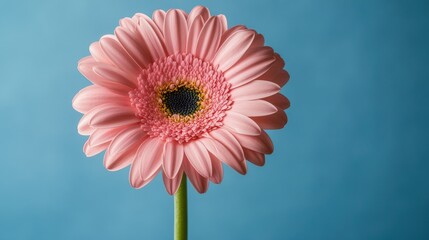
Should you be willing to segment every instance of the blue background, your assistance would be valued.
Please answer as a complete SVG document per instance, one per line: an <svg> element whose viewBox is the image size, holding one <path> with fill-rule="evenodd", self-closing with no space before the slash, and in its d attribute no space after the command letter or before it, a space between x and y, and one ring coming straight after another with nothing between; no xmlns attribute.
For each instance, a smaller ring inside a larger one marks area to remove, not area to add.
<svg viewBox="0 0 429 240"><path fill-rule="evenodd" d="M276 147L275 153L267 158L267 165L262 168L251 166L247 175L242 176L227 168L222 185L211 185L207 194L199 195L192 187L189 192L190 239L327 239L429 239L429 166L428 155L429 33L429 5L423 1L343 0L259 1L254 0L180 1L115 0L33 1L0 1L0 113L1 150L0 183L0 239L173 239L173 199L165 191L160 177L142 190L134 190L128 185L128 170L113 173L106 171L102 164L102 155L87 159L81 151L85 138L77 134L76 126L81 115L71 108L71 99L78 90L89 84L76 70L77 61L88 54L88 46L104 34L112 33L120 18L139 12L150 14L156 9L181 8L188 11L196 4L207 5L214 14L225 13L231 25L244 24L264 34L268 43L286 59L292 78L282 91L291 99L292 106L288 111L290 121L284 130L270 132Z"/></svg>

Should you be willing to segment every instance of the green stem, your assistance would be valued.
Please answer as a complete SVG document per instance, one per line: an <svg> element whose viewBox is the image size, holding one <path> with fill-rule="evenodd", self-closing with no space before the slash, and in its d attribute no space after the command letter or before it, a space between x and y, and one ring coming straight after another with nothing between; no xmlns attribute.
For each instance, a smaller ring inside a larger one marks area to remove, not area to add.
<svg viewBox="0 0 429 240"><path fill-rule="evenodd" d="M183 176L178 190L174 197L174 239L177 240L187 240L187 179L185 173Z"/></svg>

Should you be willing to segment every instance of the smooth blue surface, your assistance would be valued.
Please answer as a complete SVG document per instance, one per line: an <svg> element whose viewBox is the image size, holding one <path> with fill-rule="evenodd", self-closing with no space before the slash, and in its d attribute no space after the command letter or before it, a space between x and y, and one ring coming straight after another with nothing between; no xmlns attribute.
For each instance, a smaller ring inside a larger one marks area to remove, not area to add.
<svg viewBox="0 0 429 240"><path fill-rule="evenodd" d="M173 239L173 199L165 191L160 177L142 190L133 190L128 183L128 170L112 173L103 168L101 155L87 159L81 151L85 138L77 134L76 125L81 115L71 108L71 99L78 90L89 84L76 70L77 61L88 54L88 45L104 34L112 33L119 19L140 12L151 14L154 9L182 8L188 11L196 4L206 4L214 14L225 13L230 25L244 24L264 34L268 43L286 59L292 79L282 91L291 98L292 104L286 129L270 133L276 146L276 152L268 158L264 168L252 166L244 177L228 169L222 185L211 185L207 194L199 195L191 188L189 195L190 239L258 239L348 239L415 239L429 239L429 163L428 155L429 33L429 5L423 1L333 1L283 1L228 0L206 1L103 1L99 0L49 1L9 1L0 1L0 124L1 139L0 192L0 239Z"/></svg>

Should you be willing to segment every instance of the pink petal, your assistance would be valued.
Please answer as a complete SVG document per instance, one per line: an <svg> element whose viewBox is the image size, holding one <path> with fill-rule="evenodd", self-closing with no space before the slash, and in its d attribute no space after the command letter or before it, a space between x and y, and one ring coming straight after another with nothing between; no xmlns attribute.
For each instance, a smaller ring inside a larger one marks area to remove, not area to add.
<svg viewBox="0 0 429 240"><path fill-rule="evenodd" d="M91 147L104 144L106 143L110 143L120 132L124 130L124 128L114 128L112 129L98 129L94 130L90 137L88 139L88 143Z"/></svg>
<svg viewBox="0 0 429 240"><path fill-rule="evenodd" d="M143 26L142 23L144 21L146 21L153 29L159 38L163 36L161 31L162 31L163 28L158 28L157 25L152 18L145 14L141 13L136 13L132 18L137 24L139 26Z"/></svg>
<svg viewBox="0 0 429 240"><path fill-rule="evenodd" d="M136 31L136 22L132 19L128 17L120 19L119 24L121 27L126 29L131 32L135 33Z"/></svg>
<svg viewBox="0 0 429 240"><path fill-rule="evenodd" d="M98 106L107 103L114 103L118 105L122 105L126 106L130 104L128 97L123 96L115 94L108 90L104 88L100 87L96 85L93 85L86 87L78 92L72 101L72 105L74 109L82 113L85 113Z"/></svg>
<svg viewBox="0 0 429 240"><path fill-rule="evenodd" d="M178 10L173 9L168 11L166 16L164 28L164 34L166 46L168 50L169 55L171 54L182 53L186 51L186 43L188 32L187 20L186 19L182 12Z"/></svg>
<svg viewBox="0 0 429 240"><path fill-rule="evenodd" d="M107 149L111 142L115 137L117 135L124 129L122 128L115 128L113 129L95 129L91 134L91 135L85 144L83 150L87 157L90 157L95 155Z"/></svg>
<svg viewBox="0 0 429 240"><path fill-rule="evenodd" d="M224 16L226 15L220 14L219 13L218 17L220 20L222 28L222 34L228 29L227 18Z"/></svg>
<svg viewBox="0 0 429 240"><path fill-rule="evenodd" d="M245 148L243 149L245 156L245 158L254 164L258 166L263 166L265 163L265 155L261 153L257 152Z"/></svg>
<svg viewBox="0 0 429 240"><path fill-rule="evenodd" d="M269 69L275 60L274 53L272 49L268 47L259 47L257 48L252 48L233 66L229 70L224 73L225 78L232 84L232 88L235 88L245 84L257 78L269 70Z"/></svg>
<svg viewBox="0 0 429 240"><path fill-rule="evenodd" d="M186 20L188 17L188 13L185 11L181 9L177 9L185 16Z"/></svg>
<svg viewBox="0 0 429 240"><path fill-rule="evenodd" d="M208 179L202 176L192 167L187 158L185 158L183 164L184 162L184 170L191 183L194 187L199 193L205 193L208 189Z"/></svg>
<svg viewBox="0 0 429 240"><path fill-rule="evenodd" d="M253 136L245 135L234 133L232 133L236 139L237 139L241 146L242 146L251 150L262 153L267 154L271 154L273 151L273 144L270 138L266 133L266 132L262 130L260 136Z"/></svg>
<svg viewBox="0 0 429 240"><path fill-rule="evenodd" d="M131 73L131 75L137 76L139 75L141 71L141 67L137 65L135 61L130 56L118 41L118 40L114 39L111 37L102 37L100 41L101 46L103 50L105 53L114 64L121 69L126 72Z"/></svg>
<svg viewBox="0 0 429 240"><path fill-rule="evenodd" d="M121 44L127 52L141 68L145 68L154 61L150 53L146 44L140 35L140 34L133 33L129 30L124 28L119 27L115 29L115 34ZM137 29L136 25L134 28Z"/></svg>
<svg viewBox="0 0 429 240"><path fill-rule="evenodd" d="M107 142L99 145L93 146L89 145L89 140L85 142L83 149L83 151L87 157L91 157L98 154L107 149L110 143L111 142Z"/></svg>
<svg viewBox="0 0 429 240"><path fill-rule="evenodd" d="M229 111L223 121L225 125L225 127L227 127L233 131L239 133L249 135L256 135L256 136L260 134L261 130L259 126L253 120L246 116L235 112Z"/></svg>
<svg viewBox="0 0 429 240"><path fill-rule="evenodd" d="M97 63L92 57L88 57L81 60L78 65L78 69L81 73L83 75L90 81L96 85L106 88L113 92L120 94L127 94L130 89L130 87L114 81L109 80L99 75L94 72L94 67L97 66L109 66L105 64L101 63ZM110 67L114 68L114 66L111 66Z"/></svg>
<svg viewBox="0 0 429 240"><path fill-rule="evenodd" d="M221 38L221 40L220 45L221 45L233 34L238 31L244 30L248 30L247 29L245 26L241 25L237 25L233 27L224 32Z"/></svg>
<svg viewBox="0 0 429 240"><path fill-rule="evenodd" d="M200 17L202 18L204 24L210 17L210 11L206 7L200 6L195 6L191 11L188 16L188 25L189 27L193 24L194 20Z"/></svg>
<svg viewBox="0 0 429 240"><path fill-rule="evenodd" d="M269 102L273 104L279 108L283 110L284 110L290 107L290 102L285 96L280 93L278 93L274 95L263 99L264 100Z"/></svg>
<svg viewBox="0 0 429 240"><path fill-rule="evenodd" d="M195 169L198 173L204 177L209 178L212 174L212 167L210 157L205 146L201 143L197 141L193 141L184 145L184 151L191 164Z"/></svg>
<svg viewBox="0 0 429 240"><path fill-rule="evenodd" d="M235 159L237 159L241 161L244 161L244 155L243 153L240 145L236 138L228 130L221 128L214 131L210 132L210 136L215 140L222 144L228 149L230 150ZM218 147L220 146L216 144L216 149L217 147L220 152L223 152Z"/></svg>
<svg viewBox="0 0 429 240"><path fill-rule="evenodd" d="M84 114L80 120L77 127L78 131L79 134L84 135L90 135L95 129L89 125L89 123L91 119L97 111L97 107Z"/></svg>
<svg viewBox="0 0 429 240"><path fill-rule="evenodd" d="M213 16L206 22L199 36L196 51L196 56L202 59L210 62L213 58L219 45L222 34L222 23L220 18L216 16Z"/></svg>
<svg viewBox="0 0 429 240"><path fill-rule="evenodd" d="M214 153L212 154L221 161L223 162L236 171L244 176L247 172L247 166L245 161L244 160L244 156L239 158L238 158L232 154L231 150L229 149L224 145L218 142L217 147L217 148L221 151L216 154Z"/></svg>
<svg viewBox="0 0 429 240"><path fill-rule="evenodd" d="M165 54L166 50L164 43L164 36L162 32L163 28L159 28L155 22L149 17L146 15L141 13L137 13L133 18L137 19L137 21L138 25L144 28L144 23L146 23L150 26L157 37L160 40L164 51L163 51ZM186 14L183 10L184 15L186 16Z"/></svg>
<svg viewBox="0 0 429 240"><path fill-rule="evenodd" d="M286 124L288 119L286 113L281 109L277 109L279 110L275 113L270 115L258 117L252 117L252 118L261 128L266 129L279 129L283 128Z"/></svg>
<svg viewBox="0 0 429 240"><path fill-rule="evenodd" d="M222 129L214 130L210 134L216 147L214 149L211 147L206 148L217 158L228 165L241 174L246 174L247 170L246 164L244 160L244 154L241 146L234 136L226 130ZM205 144L208 142L202 142Z"/></svg>
<svg viewBox="0 0 429 240"><path fill-rule="evenodd" d="M274 83L268 81L256 80L236 88L231 91L231 96L234 101L245 100L253 100L267 97L275 94L279 92L281 87Z"/></svg>
<svg viewBox="0 0 429 240"><path fill-rule="evenodd" d="M193 22L189 29L187 40L187 47L186 51L189 52L193 53L191 54L196 54L197 45L198 37L204 25L204 22L202 17L198 16Z"/></svg>
<svg viewBox="0 0 429 240"><path fill-rule="evenodd" d="M110 103L106 103L106 104L99 105L91 109L91 110L84 114L78 124L78 130L79 134L84 135L89 135L96 129L91 126L90 127L90 122L94 115L107 107L114 105L115 104Z"/></svg>
<svg viewBox="0 0 429 240"><path fill-rule="evenodd" d="M129 87L129 91L130 90L136 87L137 80L137 76L136 75L132 75L117 68L112 66L104 65L97 65L93 66L93 71L98 75L102 77L102 78L115 83L119 85L123 85Z"/></svg>
<svg viewBox="0 0 429 240"><path fill-rule="evenodd" d="M160 167L159 169L155 171L155 173L145 180L144 181L140 174L140 170L141 162L144 160L138 160L132 163L131 168L130 167L129 179L130 183L133 188L141 188L145 186L155 178L160 170Z"/></svg>
<svg viewBox="0 0 429 240"><path fill-rule="evenodd" d="M223 162L232 168L239 173L243 175L246 174L247 170L247 166L245 162L243 156L243 159L237 158L233 155L231 151L222 144L218 142L216 142L217 148L220 150L216 152L210 152L210 154L220 161ZM212 180L213 176L212 175L211 181Z"/></svg>
<svg viewBox="0 0 429 240"><path fill-rule="evenodd" d="M226 71L240 59L246 52L250 46L253 40L255 35L253 31L247 30L240 30L242 31L237 31L232 34L220 47L215 56L213 60L213 65L215 66L219 65L219 69L222 71Z"/></svg>
<svg viewBox="0 0 429 240"><path fill-rule="evenodd" d="M216 146L217 145L216 140L212 139L211 135L206 137L203 137L199 139L199 143L200 142L205 146L208 151L214 153L218 153L219 151Z"/></svg>
<svg viewBox="0 0 429 240"><path fill-rule="evenodd" d="M157 10L153 12L152 18L155 23L160 30L163 30L164 28L164 24L165 20L166 12L162 10Z"/></svg>
<svg viewBox="0 0 429 240"><path fill-rule="evenodd" d="M164 141L160 140L160 139L156 137L154 138L149 138L144 142L142 143L137 151L134 161L139 161L136 159L141 159L140 173L143 180L147 180L149 178L158 170L159 170L162 164L163 151L164 147Z"/></svg>
<svg viewBox="0 0 429 240"><path fill-rule="evenodd" d="M97 60L92 56L88 56L81 58L78 62L78 68L79 66L79 65L84 64L93 64L91 65L99 64L99 62L97 62Z"/></svg>
<svg viewBox="0 0 429 240"><path fill-rule="evenodd" d="M255 33L255 38L250 48L252 48L263 47L265 42L265 40L262 34L260 34L256 33L256 30Z"/></svg>
<svg viewBox="0 0 429 240"><path fill-rule="evenodd" d="M179 187L182 180L183 174L183 170L179 170L181 171L177 174L177 176L172 179L167 177L165 173L162 174L164 185L167 191L170 195L174 195L177 191Z"/></svg>
<svg viewBox="0 0 429 240"><path fill-rule="evenodd" d="M112 63L109 58L108 58L104 52L101 47L100 42L97 41L97 42L92 43L89 48L91 55L97 62L101 62L109 64L113 64Z"/></svg>
<svg viewBox="0 0 429 240"><path fill-rule="evenodd" d="M262 75L261 74L261 79L267 80L271 80L272 79L284 68L285 64L285 62L278 53L274 53L274 56L275 60L271 67L267 72Z"/></svg>
<svg viewBox="0 0 429 240"><path fill-rule="evenodd" d="M175 178L182 164L184 153L183 145L175 142L166 142L165 145L163 159L163 164L164 172L167 177L171 179Z"/></svg>
<svg viewBox="0 0 429 240"><path fill-rule="evenodd" d="M131 124L141 122L135 115L134 110L129 107L118 106L112 105L108 105L99 110L92 118L90 121L90 125L97 128L110 128L129 125Z"/></svg>
<svg viewBox="0 0 429 240"><path fill-rule="evenodd" d="M289 73L285 70L282 70L281 72L276 75L272 81L282 87L289 81L290 77Z"/></svg>
<svg viewBox="0 0 429 240"><path fill-rule="evenodd" d="M151 20L144 18L140 18L140 26L142 27L137 28L138 32L139 32L146 43L146 45L152 57L152 59L156 60L162 58L166 56L164 41L162 38L161 40L158 32L157 34L157 28L155 24Z"/></svg>
<svg viewBox="0 0 429 240"><path fill-rule="evenodd" d="M279 54L275 53L274 55L276 60L268 71L259 77L259 79L265 80L273 82L282 87L286 84L290 77L287 71L283 70L285 63L284 61Z"/></svg>
<svg viewBox="0 0 429 240"><path fill-rule="evenodd" d="M221 160L219 160L216 156L211 153L210 152L211 163L212 161L213 173L211 177L210 176L210 181L214 182L212 183L218 184L222 182L223 176L223 169Z"/></svg>
<svg viewBox="0 0 429 240"><path fill-rule="evenodd" d="M132 163L135 154L140 143L145 140L147 136L145 132L141 130L139 126L127 128L116 135L110 144L104 156L104 165L108 170L112 171L116 171L121 169L127 166Z"/></svg>
<svg viewBox="0 0 429 240"><path fill-rule="evenodd" d="M277 112L277 108L275 106L268 102L263 100L253 100L249 101L235 101L233 105L232 106L231 111L232 111L243 114L244 115L252 117L257 116L261 116L270 115L276 112Z"/></svg>
<svg viewBox="0 0 429 240"><path fill-rule="evenodd" d="M78 65L78 69L80 73L93 83L105 81L104 79L103 79L93 71L93 66L100 64L100 63L95 60L92 56L87 56L89 57L85 57L79 60Z"/></svg>

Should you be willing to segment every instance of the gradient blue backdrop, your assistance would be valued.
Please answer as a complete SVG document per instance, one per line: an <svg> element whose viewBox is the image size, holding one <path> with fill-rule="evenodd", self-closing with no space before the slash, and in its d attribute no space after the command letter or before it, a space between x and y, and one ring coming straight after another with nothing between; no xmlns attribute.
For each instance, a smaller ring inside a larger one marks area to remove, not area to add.
<svg viewBox="0 0 429 240"><path fill-rule="evenodd" d="M242 176L228 169L222 185L211 185L207 194L199 195L192 188L189 193L190 239L259 239L357 239L429 239L428 133L429 55L429 5L422 1L394 1L382 0L346 1L338 0L264 1L260 0L174 1L123 0L23 1L1 0L0 5L0 130L1 134L0 199L0 239L173 239L173 199L165 191L160 177L142 190L134 190L128 185L128 170L112 173L103 168L101 155L87 159L81 151L85 138L77 134L76 126L81 115L71 108L71 99L78 90L90 84L76 70L77 61L88 54L88 46L104 34L112 33L120 18L139 12L151 14L154 9L182 8L188 11L196 4L207 5L214 14L225 13L230 25L244 24L264 34L267 42L286 59L292 78L282 91L291 99L292 106L288 111L290 121L285 129L270 133L276 146L276 152L267 158L267 165L262 168L251 166L247 175Z"/></svg>

